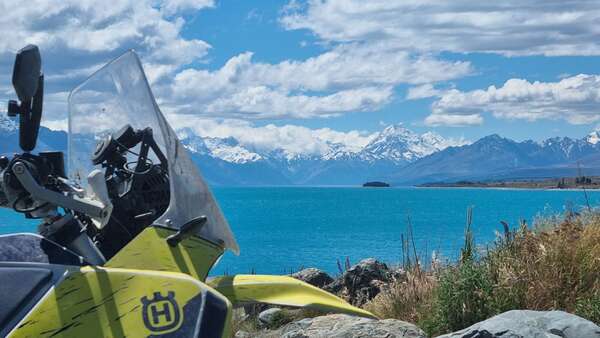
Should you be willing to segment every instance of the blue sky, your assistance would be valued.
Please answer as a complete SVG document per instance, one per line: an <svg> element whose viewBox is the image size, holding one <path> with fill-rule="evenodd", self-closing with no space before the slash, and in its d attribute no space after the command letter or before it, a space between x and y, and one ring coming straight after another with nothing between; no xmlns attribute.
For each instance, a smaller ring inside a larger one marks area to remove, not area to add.
<svg viewBox="0 0 600 338"><path fill-rule="evenodd" d="M193 125L199 134L218 137L246 135L246 142L309 142L319 139L360 146L385 125L402 123L406 127L419 133L434 131L448 138L473 140L494 133L519 140L528 139L540 140L555 136L582 137L600 125L600 77L596 76L600 67L599 29L600 5L583 1L507 1L500 5L459 0L449 3L434 1L406 1L310 0L306 1L180 0L116 1L109 8L101 2L64 1L61 5L40 0L27 4L0 3L0 10L21 13L15 25L7 18L0 20L7 31L0 40L0 72L9 74L13 53L26 42L38 43L44 55L44 66L48 79L46 125L59 128L66 118L66 96L71 88L104 63L132 47L140 54L161 108L175 126ZM0 100L12 96L8 76L2 76Z"/></svg>
<svg viewBox="0 0 600 338"><path fill-rule="evenodd" d="M212 45L207 68L216 70L232 57L246 51L252 51L256 61L276 63L290 59L301 60L316 56L326 51L311 31L306 29L290 31L284 29L278 20L285 2L279 1L252 2L240 0L219 2L214 9L199 12L189 17L190 23L183 32L183 36L203 39ZM577 125L551 120L526 123L522 121L491 118L480 126L461 127L433 127L424 125L422 121L429 113L433 98L427 98L413 101L405 99L408 86L400 85L396 87L393 101L381 109L371 113L350 113L327 119L309 119L301 121L279 120L265 120L261 123L296 123L314 128L335 126L341 130L363 129L378 130L382 124L402 123L411 129L421 132L433 129L443 135L475 139L494 133L517 139L543 139L554 136L581 137L595 128L595 124L581 124ZM483 53L444 53L442 59L468 61L473 64L474 74L443 83L461 90L475 90L493 85L500 87L510 78L520 78L532 81L554 82L567 75L596 74L600 68L600 56L561 56L557 57L535 56L507 56Z"/></svg>

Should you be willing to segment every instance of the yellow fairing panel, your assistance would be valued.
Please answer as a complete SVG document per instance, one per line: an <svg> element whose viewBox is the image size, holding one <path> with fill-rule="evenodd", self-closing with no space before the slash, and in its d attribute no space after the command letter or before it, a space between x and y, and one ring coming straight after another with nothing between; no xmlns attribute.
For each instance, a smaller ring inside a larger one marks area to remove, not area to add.
<svg viewBox="0 0 600 338"><path fill-rule="evenodd" d="M169 246L166 241L167 237L175 233L173 230L159 227L149 227L145 229L105 264L106 267L148 270L179 272L187 274L201 281L205 280L208 272L215 262L223 253L223 248L197 237L192 237L185 239L175 247Z"/></svg>
<svg viewBox="0 0 600 338"><path fill-rule="evenodd" d="M183 274L118 269L85 267L71 273L42 299L8 336L11 337L72 337L83 338L99 337L198 336L200 318L215 319L215 310L206 309L208 300L216 301L223 305L220 309L222 325L218 336L227 337L231 332L226 332L231 316L231 304L223 297L207 286Z"/></svg>
<svg viewBox="0 0 600 338"><path fill-rule="evenodd" d="M226 297L235 305L250 303L263 303L288 306L311 308L327 312L333 312L344 313L371 318L377 318L369 312L351 305L339 298L318 288L293 278L285 276L255 275L236 275L232 276L217 277L207 283Z"/></svg>

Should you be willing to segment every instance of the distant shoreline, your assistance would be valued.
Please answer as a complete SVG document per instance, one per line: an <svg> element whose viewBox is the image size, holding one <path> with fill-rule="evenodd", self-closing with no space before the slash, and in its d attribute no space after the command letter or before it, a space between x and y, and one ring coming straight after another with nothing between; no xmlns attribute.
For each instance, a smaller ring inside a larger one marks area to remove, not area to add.
<svg viewBox="0 0 600 338"><path fill-rule="evenodd" d="M419 185L414 188L428 188L451 189L484 189L507 190L534 190L557 191L582 191L586 190L595 191L600 190L600 187L573 187L567 188L545 187L532 187L510 186L472 186L450 185L429 185L425 186L423 185Z"/></svg>
<svg viewBox="0 0 600 338"><path fill-rule="evenodd" d="M591 177L582 176L577 177L571 177L553 178L538 180L510 180L488 181L471 181L443 182L433 182L416 185L416 187L423 188L483 188L506 189L520 189L529 190L533 189L542 190L600 190L600 177L596 176Z"/></svg>
<svg viewBox="0 0 600 338"><path fill-rule="evenodd" d="M422 184L420 185L392 185L386 189L468 189L513 190L536 190L569 191L596 190L600 191L600 186L583 188L579 187L562 188L550 187L527 187L499 186L494 186L488 185L484 186L464 185L438 184ZM252 189L275 188L308 189L312 189L316 188L323 189L349 189L372 190L380 190L378 189L366 189L360 185L216 185L211 187L214 189Z"/></svg>

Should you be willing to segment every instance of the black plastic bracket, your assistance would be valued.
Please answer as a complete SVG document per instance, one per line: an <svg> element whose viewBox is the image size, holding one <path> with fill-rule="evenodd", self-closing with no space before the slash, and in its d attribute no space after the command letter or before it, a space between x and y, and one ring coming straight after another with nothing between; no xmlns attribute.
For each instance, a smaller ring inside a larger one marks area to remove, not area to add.
<svg viewBox="0 0 600 338"><path fill-rule="evenodd" d="M177 246L180 242L196 233L205 225L207 221L207 217L203 215L193 219L190 221L182 225L178 232L166 238L166 240L169 245L173 247Z"/></svg>

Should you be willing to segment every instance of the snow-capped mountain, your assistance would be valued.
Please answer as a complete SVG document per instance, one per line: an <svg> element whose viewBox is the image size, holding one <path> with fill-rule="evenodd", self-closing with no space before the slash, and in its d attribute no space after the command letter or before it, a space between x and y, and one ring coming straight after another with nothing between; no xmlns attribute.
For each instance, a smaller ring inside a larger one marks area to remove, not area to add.
<svg viewBox="0 0 600 338"><path fill-rule="evenodd" d="M222 184L235 184L236 180L253 181L259 178L252 175L260 175L261 181L266 172L279 172L278 178L288 184L355 184L368 179L391 173L399 168L451 145L457 145L432 132L419 135L399 125L390 125L372 136L370 142L361 147L352 146L338 142L324 141L320 143L322 147L318 153L310 152L305 153L292 151L285 145L274 145L269 149L261 149L251 144L244 144L232 137L225 138L205 137L197 135L190 129L179 130L178 135L187 149L198 159L197 163L207 171L223 172L223 168L228 168L230 175Z"/></svg>
<svg viewBox="0 0 600 338"><path fill-rule="evenodd" d="M382 131L361 151L359 156L363 159L369 161L391 160L396 163L401 164L410 163L421 158L443 149L451 145L463 145L461 144L452 144L447 141L441 136L433 132L428 132L422 135L417 134L399 125L390 125Z"/></svg>
<svg viewBox="0 0 600 338"><path fill-rule="evenodd" d="M517 142L497 135L490 135L470 144L463 141L449 140L432 132L419 135L399 125L393 125L363 139L363 146L359 146L324 140L318 143L317 151L303 152L287 145L260 145L246 144L233 137L204 137L196 134L190 129L181 129L176 132L205 177L211 184L228 185L357 185L369 180L382 180L397 184L411 184L425 182L470 179L546 177L574 175L579 167L583 168L586 174L600 174L600 132L596 131L580 139L557 137L538 142L530 141ZM0 113L0 154L19 153L17 119L11 119ZM41 127L36 151L57 150L65 151L67 147L67 133ZM93 136L88 142L95 142Z"/></svg>
<svg viewBox="0 0 600 338"><path fill-rule="evenodd" d="M600 131L597 130L592 132L585 137L585 141L591 144L595 145L600 142Z"/></svg>
<svg viewBox="0 0 600 338"><path fill-rule="evenodd" d="M255 181L269 173L285 184L357 184L372 179L379 179L399 184L407 184L458 179L476 179L518 177L535 177L541 175L569 175L579 165L600 170L600 132L594 132L581 139L554 137L539 142L529 141L518 142L496 135L487 136L470 145L465 141L448 140L432 131L419 135L400 125L391 125L374 135L364 147L352 149L342 143L327 143L327 148L322 154L305 154L291 153L281 148L261 151L230 138L226 139L203 138L195 135L182 137L184 143L192 153L202 154L204 162L198 165L208 168L211 161L219 162L217 168L230 168L228 177L215 183L233 184L243 177L244 182Z"/></svg>
<svg viewBox="0 0 600 338"><path fill-rule="evenodd" d="M0 111L0 154L10 154L23 152L22 151L19 146L18 123L18 119L7 117L5 112ZM67 146L67 134L62 131L54 131L44 127L41 127L39 131L38 142L37 140L36 151L66 150Z"/></svg>
<svg viewBox="0 0 600 338"><path fill-rule="evenodd" d="M7 132L11 133L12 132L17 132L18 128L18 124L16 119L12 119L7 116L6 117L6 112L0 110L0 130L5 133Z"/></svg>
<svg viewBox="0 0 600 338"><path fill-rule="evenodd" d="M214 157L230 163L246 163L267 160L286 161L290 162L311 160L316 161L345 160L351 159L369 162L380 161L390 161L397 164L406 164L445 148L450 145L463 145L455 142L449 142L439 135L432 132L419 135L399 125L391 125L376 134L366 146L358 149L353 149L341 143L326 142L327 149L320 154L308 154L290 152L283 147L280 148L276 146L272 149L260 151L251 145L244 145L232 137L224 138L204 137L196 135L189 129L178 130L178 135L186 147L193 152Z"/></svg>
<svg viewBox="0 0 600 338"><path fill-rule="evenodd" d="M202 137L195 135L190 129L184 129L179 131L178 132L178 136L187 149L194 154L205 155L222 160L227 162L240 164L249 162L253 162L261 160L262 156L245 148L233 137L223 138Z"/></svg>
<svg viewBox="0 0 600 338"><path fill-rule="evenodd" d="M477 180L515 178L519 179L543 177L577 176L580 169L587 175L595 175L600 174L600 144L596 139L598 135L593 133L581 139L574 139L566 137L557 137L548 139L541 142L528 141L518 142L494 134L483 138L472 144L459 147L450 147L425 157L400 169L395 173L387 177L388 180L397 184L406 184L466 180Z"/></svg>

